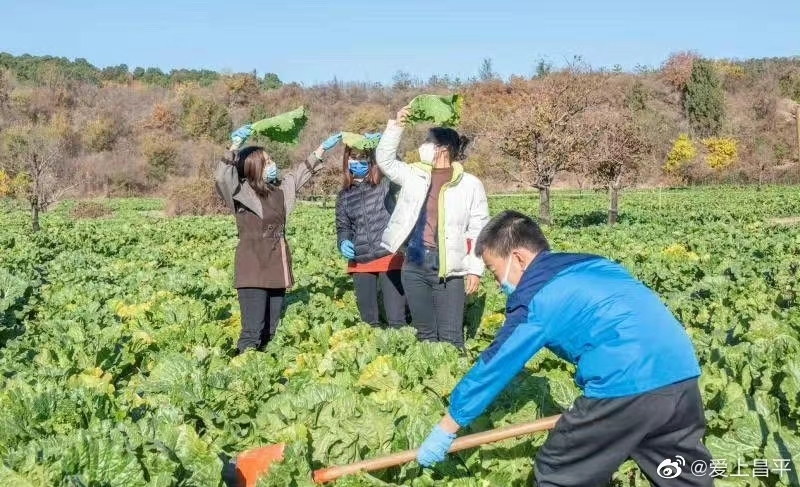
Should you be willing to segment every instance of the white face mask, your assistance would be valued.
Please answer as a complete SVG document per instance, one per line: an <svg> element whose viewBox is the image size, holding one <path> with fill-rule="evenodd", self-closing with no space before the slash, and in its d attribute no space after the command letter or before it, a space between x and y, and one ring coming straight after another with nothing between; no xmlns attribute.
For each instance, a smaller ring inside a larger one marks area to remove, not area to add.
<svg viewBox="0 0 800 487"><path fill-rule="evenodd" d="M433 143L425 143L419 147L419 153L421 162L432 165L435 157L436 151L435 147Z"/></svg>

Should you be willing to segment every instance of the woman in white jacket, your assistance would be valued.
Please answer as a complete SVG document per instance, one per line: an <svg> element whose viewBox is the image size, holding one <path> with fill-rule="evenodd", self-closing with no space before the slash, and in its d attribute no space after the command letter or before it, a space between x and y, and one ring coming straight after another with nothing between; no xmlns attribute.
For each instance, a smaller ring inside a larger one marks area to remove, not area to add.
<svg viewBox="0 0 800 487"><path fill-rule="evenodd" d="M466 172L458 160L462 160L469 140L450 128L438 127L430 129L425 143L419 148L421 163L408 164L396 159L396 154L409 110L406 106L398 112L396 120L390 120L376 151L377 164L383 173L393 182L401 187L394 212L383 234L381 245L392 253L405 246L406 258L402 270L402 282L419 339L424 340L449 342L462 349L464 345L463 321L465 296L477 291L485 264L474 254L474 241L490 217L484 187L478 178Z"/></svg>

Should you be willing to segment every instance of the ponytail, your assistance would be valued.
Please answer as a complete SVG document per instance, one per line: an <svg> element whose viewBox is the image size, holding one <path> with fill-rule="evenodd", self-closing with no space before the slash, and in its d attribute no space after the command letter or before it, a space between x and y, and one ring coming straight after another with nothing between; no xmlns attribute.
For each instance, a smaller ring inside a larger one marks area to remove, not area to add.
<svg viewBox="0 0 800 487"><path fill-rule="evenodd" d="M445 147L448 151L452 161L460 161L465 159L466 150L471 140L467 137L458 133L454 129L446 127L434 127L429 130L426 141L434 143L435 145Z"/></svg>
<svg viewBox="0 0 800 487"><path fill-rule="evenodd" d="M471 141L471 139L462 134L463 135L459 135L459 141L458 150L454 160L459 161L466 159L466 151Z"/></svg>

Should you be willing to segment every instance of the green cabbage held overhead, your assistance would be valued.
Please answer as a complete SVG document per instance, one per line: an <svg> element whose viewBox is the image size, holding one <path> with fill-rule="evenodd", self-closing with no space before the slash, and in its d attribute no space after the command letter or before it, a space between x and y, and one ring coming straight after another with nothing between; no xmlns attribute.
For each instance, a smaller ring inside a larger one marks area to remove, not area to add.
<svg viewBox="0 0 800 487"><path fill-rule="evenodd" d="M410 113L406 121L412 124L423 122L431 122L440 126L456 126L460 123L463 104L463 96L458 94L448 96L426 95L420 95L413 99L410 104Z"/></svg>
<svg viewBox="0 0 800 487"><path fill-rule="evenodd" d="M374 150L377 146L380 140L379 136L368 137L360 134L348 132L342 132L342 141L345 146L364 151L369 150Z"/></svg>
<svg viewBox="0 0 800 487"><path fill-rule="evenodd" d="M301 106L295 110L254 122L251 126L253 134L264 136L274 141L283 143L294 144L298 142L300 133L304 127L307 121L307 114L305 108Z"/></svg>

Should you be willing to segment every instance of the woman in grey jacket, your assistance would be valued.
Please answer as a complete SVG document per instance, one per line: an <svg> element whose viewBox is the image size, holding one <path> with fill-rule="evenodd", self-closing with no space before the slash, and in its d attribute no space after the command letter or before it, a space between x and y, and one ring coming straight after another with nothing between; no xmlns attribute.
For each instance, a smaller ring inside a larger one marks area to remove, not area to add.
<svg viewBox="0 0 800 487"><path fill-rule="evenodd" d="M394 183L401 186L396 207L382 237L382 246L393 253L404 245L406 249L402 275L402 282L414 324L417 328L419 339L448 342L460 348L464 347L463 324L465 296L477 291L484 266L483 261L475 256L474 243L489 218L488 205L484 188L480 180L465 171L458 161L464 159L464 150L469 141L451 128L437 127L429 130L426 142L419 149L421 163L407 164L396 159L396 155L409 109L405 106L398 114L396 120L390 120L376 151L377 164L383 173Z"/></svg>

